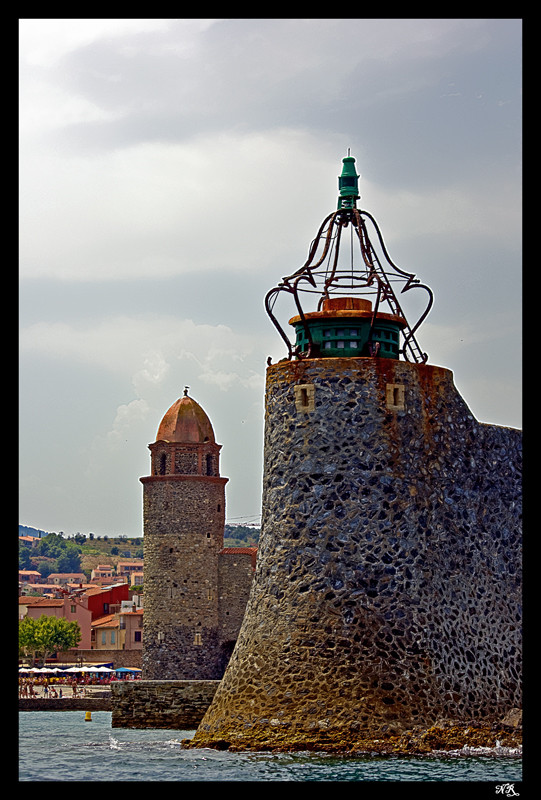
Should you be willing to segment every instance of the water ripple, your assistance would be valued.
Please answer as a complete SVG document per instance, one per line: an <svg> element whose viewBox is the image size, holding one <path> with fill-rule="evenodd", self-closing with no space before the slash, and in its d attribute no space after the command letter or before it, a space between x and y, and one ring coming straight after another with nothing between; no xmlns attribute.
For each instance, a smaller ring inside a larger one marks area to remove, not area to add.
<svg viewBox="0 0 541 800"><path fill-rule="evenodd" d="M193 736L193 731L111 729L111 712L94 712L89 723L80 711L64 712L21 712L19 716L19 781L111 781L118 782L141 781L227 782L236 781L295 781L310 782L409 781L422 782L445 781L482 781L518 783L522 776L522 762L519 754L503 747L487 753L487 748L472 748L420 757L376 756L338 757L320 753L235 753L205 749L186 750L182 748L182 740Z"/></svg>

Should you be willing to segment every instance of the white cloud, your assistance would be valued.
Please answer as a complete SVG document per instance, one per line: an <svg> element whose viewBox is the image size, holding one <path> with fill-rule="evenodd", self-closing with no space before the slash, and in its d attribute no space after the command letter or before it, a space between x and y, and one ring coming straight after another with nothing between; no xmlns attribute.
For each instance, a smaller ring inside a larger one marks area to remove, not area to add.
<svg viewBox="0 0 541 800"><path fill-rule="evenodd" d="M65 323L37 323L22 329L20 337L20 347L23 354L31 353L54 359L66 359L97 366L104 370L129 377L140 392L145 387L160 386L170 371L171 364L178 360L194 360L196 364L209 370L224 362L241 363L253 350L253 342L235 333L225 325L199 325L190 320L183 320L165 316L132 317L120 316L79 327Z"/></svg>
<svg viewBox="0 0 541 800"><path fill-rule="evenodd" d="M136 399L127 404L124 404L118 407L112 429L108 433L106 439L107 449L117 449L121 441L129 435L133 427L141 421L146 420L149 409L147 402L143 399Z"/></svg>
<svg viewBox="0 0 541 800"><path fill-rule="evenodd" d="M159 19L20 19L20 32L19 41L21 58L31 65L46 66L55 62L65 54L103 37L121 37L130 34L165 30L170 24L171 20Z"/></svg>
<svg viewBox="0 0 541 800"><path fill-rule="evenodd" d="M142 356L143 366L133 375L133 385L142 392L142 387L150 385L160 385L170 370L170 365L161 351L157 351L149 352Z"/></svg>

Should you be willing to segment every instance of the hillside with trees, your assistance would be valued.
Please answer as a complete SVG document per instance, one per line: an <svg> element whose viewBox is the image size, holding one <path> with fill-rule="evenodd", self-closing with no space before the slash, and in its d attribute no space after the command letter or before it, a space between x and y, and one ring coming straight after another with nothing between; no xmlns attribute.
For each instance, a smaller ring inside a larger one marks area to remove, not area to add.
<svg viewBox="0 0 541 800"><path fill-rule="evenodd" d="M124 535L114 537L78 533L68 536L62 532L50 533L19 524L19 536L42 536L36 544L31 547L19 544L19 569L38 571L44 579L52 573L74 573L83 572L89 580L91 571L100 564L106 563L116 567L119 560L134 558L140 559L144 557L143 537L128 537ZM224 547L242 547L257 546L260 532L258 528L240 525L226 525L224 533Z"/></svg>
<svg viewBox="0 0 541 800"><path fill-rule="evenodd" d="M236 525L226 524L224 532L224 546L229 547L248 547L257 546L259 541L260 529L252 526Z"/></svg>

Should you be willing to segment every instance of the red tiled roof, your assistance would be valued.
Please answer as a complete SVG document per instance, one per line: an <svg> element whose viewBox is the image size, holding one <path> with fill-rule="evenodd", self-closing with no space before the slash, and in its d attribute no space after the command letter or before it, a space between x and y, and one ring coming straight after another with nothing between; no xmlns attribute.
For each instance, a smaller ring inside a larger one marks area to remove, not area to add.
<svg viewBox="0 0 541 800"><path fill-rule="evenodd" d="M48 576L50 577L54 576L55 577L73 577L77 576L78 577L82 575L84 576L84 573L78 572L72 572L70 573L52 573Z"/></svg>
<svg viewBox="0 0 541 800"><path fill-rule="evenodd" d="M48 598L41 598L39 602L34 604L35 606L52 607L60 607L64 605L64 599Z"/></svg>
<svg viewBox="0 0 541 800"><path fill-rule="evenodd" d="M120 583L110 584L109 583L104 587L98 585L84 584L89 587L84 593L85 595L89 596L103 593L109 591L113 586L124 585Z"/></svg>
<svg viewBox="0 0 541 800"><path fill-rule="evenodd" d="M118 627L119 621L115 614L109 614L96 619L91 623L91 628L98 627Z"/></svg>

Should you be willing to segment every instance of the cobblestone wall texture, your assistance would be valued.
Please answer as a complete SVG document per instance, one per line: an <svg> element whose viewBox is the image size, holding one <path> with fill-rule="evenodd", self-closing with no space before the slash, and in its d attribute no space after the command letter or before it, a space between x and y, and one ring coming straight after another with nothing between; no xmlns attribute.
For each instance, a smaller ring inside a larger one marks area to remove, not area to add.
<svg viewBox="0 0 541 800"><path fill-rule="evenodd" d="M210 680L180 681L143 680L134 682L121 682L111 685L112 701L112 728L165 728L191 730L197 727L211 702L219 682Z"/></svg>
<svg viewBox="0 0 541 800"><path fill-rule="evenodd" d="M194 746L287 747L300 742L316 747L354 741L433 724L437 719L480 720L501 719L510 708L521 708L521 481L521 431L477 422L457 391L450 370L389 359L333 358L281 362L267 368L262 530L256 572L242 628L222 682L194 740Z"/></svg>

